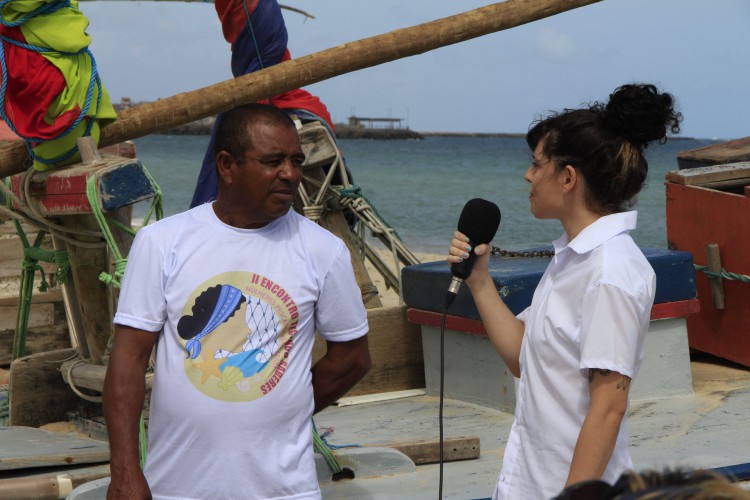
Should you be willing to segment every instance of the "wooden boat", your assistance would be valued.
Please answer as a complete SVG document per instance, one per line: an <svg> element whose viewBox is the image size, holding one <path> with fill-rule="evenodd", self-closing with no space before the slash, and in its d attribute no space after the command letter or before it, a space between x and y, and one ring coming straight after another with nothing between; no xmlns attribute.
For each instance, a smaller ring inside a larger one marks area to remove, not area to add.
<svg viewBox="0 0 750 500"><path fill-rule="evenodd" d="M366 273L358 273L364 301L369 304L374 370L345 398L316 417L317 427L335 430L327 439L333 445L361 445L335 451L341 464L355 470L355 480L334 481L323 457L318 457L320 485L326 498L434 498L440 469L435 462L438 436L434 316L420 294L404 296L408 307L380 308ZM73 407L86 407L77 419L92 437L101 435L103 423L95 414L97 403L83 400L70 386L86 396L101 392L109 327L100 326L111 320L111 302L108 293L82 275L74 278L77 292L60 294L68 300L97 299L97 312L68 313L68 318L85 317L81 326L71 326L77 345L85 345L92 362L64 362L72 355L71 348L42 351L14 362L14 381L26 400L11 406L21 426L1 428L0 491L12 491L17 498L59 498L70 493L70 498L102 498L106 485L108 452L101 442L46 433L35 428ZM744 368L701 357L691 362L686 330L689 318L697 312L695 294L689 283L689 267L685 260L677 261L682 270L678 298L664 302L660 315L653 318L652 347L647 367L654 374L630 405L634 458L640 468L681 464L692 467L731 467L735 474L745 474L740 466L748 461L747 415L750 375ZM514 383L499 360L486 355L491 349L468 308L450 317L448 334L454 347L475 362L451 365L445 413L448 448L445 467L445 494L452 499L489 497L495 482L512 417ZM112 144L208 116L242 102L249 102L333 76L315 69L321 56L345 61L339 47L324 55L292 61L188 95L182 95L123 112L120 121L104 130L101 145ZM493 30L533 19L535 15L504 12L490 28L487 9L459 21L455 36L433 26L424 27L425 37L405 36L426 42L410 51L397 53L401 57ZM373 51L365 43L342 49L357 62L335 71L351 71L395 57L389 50ZM5 175L20 174L24 150L17 144L0 148L0 170ZM519 278L530 287L540 261L528 261ZM552 1L538 0L533 4L547 15L564 9ZM108 266L108 257L81 255L76 270L84 269L83 262L97 261L99 268ZM313 201L320 190L320 172L315 173L306 186ZM348 233L340 216L323 222L346 238ZM161 114L170 118L157 123L143 118ZM442 268L439 280L447 278L444 262L432 266ZM421 269L409 269L404 279L413 271L418 282ZM591 2L569 2L566 9ZM316 169L320 166L310 156L311 168ZM371 47L387 40L374 38ZM53 443L41 452L42 443ZM685 256L676 251L669 258ZM499 259L498 266L512 265Z"/></svg>

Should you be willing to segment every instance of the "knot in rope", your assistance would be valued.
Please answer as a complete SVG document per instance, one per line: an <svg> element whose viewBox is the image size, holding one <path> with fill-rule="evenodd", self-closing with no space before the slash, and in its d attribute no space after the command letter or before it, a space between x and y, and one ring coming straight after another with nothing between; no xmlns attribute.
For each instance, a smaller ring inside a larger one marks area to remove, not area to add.
<svg viewBox="0 0 750 500"><path fill-rule="evenodd" d="M121 258L115 260L115 270L114 274L110 274L105 272L100 273L99 280L106 284L116 286L114 287L120 288L121 286L122 280L127 262L127 259Z"/></svg>
<svg viewBox="0 0 750 500"><path fill-rule="evenodd" d="M339 193L342 197L347 198L364 198L363 192L361 187L357 185L353 184L348 187L343 187L339 188Z"/></svg>

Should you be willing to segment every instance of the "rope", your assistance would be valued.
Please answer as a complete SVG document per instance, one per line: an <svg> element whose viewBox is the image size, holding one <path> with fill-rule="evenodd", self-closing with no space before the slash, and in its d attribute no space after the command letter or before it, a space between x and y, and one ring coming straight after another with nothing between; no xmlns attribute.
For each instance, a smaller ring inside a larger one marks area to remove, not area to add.
<svg viewBox="0 0 750 500"><path fill-rule="evenodd" d="M94 87L97 86L98 90L95 110L98 111L102 100L102 86L95 59L88 47L76 52L57 51L46 47L39 47L15 40L4 36L0 36L0 66L2 77L0 84L0 116L14 133L25 140L28 152L33 160L46 165L51 165L62 162L79 152L76 144L70 150L57 157L49 159L40 157L33 152L32 143L43 143L58 139L67 135L73 131L87 115L93 98ZM84 105L75 121L65 130L52 139L48 139L32 136L25 136L18 131L13 122L5 111L5 100L8 81L7 63L5 56L5 43L38 53L53 53L71 57L85 54L90 58L92 67L86 99ZM0 24L6 27L16 27L37 16L49 14L66 7L73 8L68 0L45 3L14 22L6 22L0 15ZM96 119L93 117L88 120L83 136L89 136ZM0 5L1 12L12 0L1 0Z"/></svg>
<svg viewBox="0 0 750 500"><path fill-rule="evenodd" d="M313 445L314 451L322 455L326 461L333 474L331 480L336 481L346 478L350 479L354 479L354 472L348 468L342 468L331 448L326 442L318 433L317 429L313 420L312 431L313 429ZM357 445L349 445L353 447Z"/></svg>
<svg viewBox="0 0 750 500"><path fill-rule="evenodd" d="M395 236L399 241L403 242L402 238L394 228L385 222L383 218L378 211L372 204L368 198L364 195L361 187L352 183L349 187L343 186L338 189L338 193L346 200L352 200L351 204L354 205L354 209L357 211L371 210L378 219L381 226L386 228L385 232L392 231ZM343 203L348 204L345 200ZM358 201L360 203L354 203Z"/></svg>
<svg viewBox="0 0 750 500"><path fill-rule="evenodd" d="M92 175L87 179L86 188L86 194L93 213L101 229L102 234L109 248L113 255L115 268L113 274L105 272L101 272L99 276L100 281L118 288L121 286L122 280L127 263L127 259L123 257L111 231L109 225L111 223L121 229L126 230L126 226L118 221L106 217L100 205L98 185L98 175ZM146 225L152 214L155 210L157 219L161 218L163 214L161 191L153 178L144 167L144 171L156 194L152 203L144 219L143 225ZM135 232L130 228L126 232L134 236Z"/></svg>
<svg viewBox="0 0 750 500"><path fill-rule="evenodd" d="M248 25L255 49L258 60L260 67L260 69L264 69L264 64L255 35L253 27L250 18L250 14L247 5L246 0L243 0L242 3L243 7L246 17Z"/></svg>
<svg viewBox="0 0 750 500"><path fill-rule="evenodd" d="M750 283L750 276L729 272L722 268L720 273L713 272L709 270L708 266L704 266L696 264L694 264L695 271L700 271L702 272L711 278L721 278L731 280L736 280L740 281L744 283Z"/></svg>
<svg viewBox="0 0 750 500"><path fill-rule="evenodd" d="M68 384L73 392L80 397L85 400L91 402L97 403L101 403L103 399L102 396L90 396L83 393L75 386L73 379L71 375L73 368L78 364L87 362L86 360L80 359L70 364L67 371L67 376Z"/></svg>

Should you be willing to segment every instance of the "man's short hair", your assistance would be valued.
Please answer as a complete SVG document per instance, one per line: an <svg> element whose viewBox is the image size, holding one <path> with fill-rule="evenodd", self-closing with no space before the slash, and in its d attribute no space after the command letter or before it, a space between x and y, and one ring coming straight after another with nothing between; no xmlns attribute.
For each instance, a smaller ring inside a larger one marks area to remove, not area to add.
<svg viewBox="0 0 750 500"><path fill-rule="evenodd" d="M238 164L242 163L244 155L252 146L248 131L250 127L262 124L285 127L295 128L295 124L287 114L278 108L265 104L253 103L235 107L229 111L221 114L215 137L214 154L224 150L231 155Z"/></svg>

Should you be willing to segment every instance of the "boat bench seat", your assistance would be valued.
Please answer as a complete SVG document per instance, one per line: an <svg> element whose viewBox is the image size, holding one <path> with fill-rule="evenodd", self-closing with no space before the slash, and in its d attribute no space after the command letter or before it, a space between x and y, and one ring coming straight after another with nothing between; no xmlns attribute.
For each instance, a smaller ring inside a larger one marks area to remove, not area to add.
<svg viewBox="0 0 750 500"><path fill-rule="evenodd" d="M646 346L644 362L631 390L631 399L636 400L693 393L686 323L685 317L700 310L696 296L695 273L691 253L658 249L642 249L657 274L657 289ZM517 383L489 341L468 287L461 287L446 319L444 388L446 397L462 400L510 412L514 411ZM421 326L426 392L437 396L440 384L440 328L445 294L451 280L450 268L445 260L405 267L402 271L403 295L407 307L407 319ZM530 304L533 293L549 261L548 257L512 258L492 256L490 260L490 272L499 294L514 314L518 314Z"/></svg>

